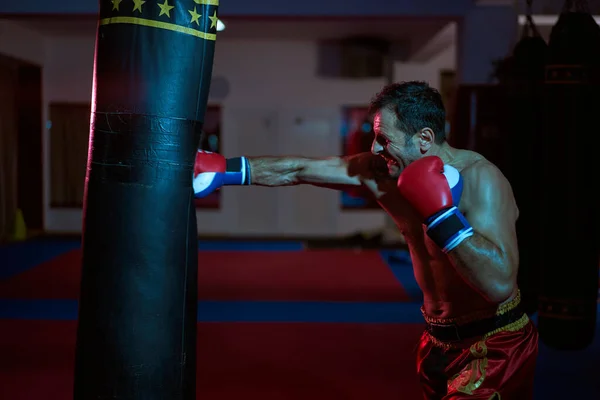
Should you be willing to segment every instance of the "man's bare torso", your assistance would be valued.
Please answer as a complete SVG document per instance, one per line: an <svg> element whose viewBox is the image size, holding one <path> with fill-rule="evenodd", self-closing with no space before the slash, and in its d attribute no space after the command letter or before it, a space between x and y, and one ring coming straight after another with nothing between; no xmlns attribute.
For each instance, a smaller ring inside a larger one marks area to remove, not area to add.
<svg viewBox="0 0 600 400"><path fill-rule="evenodd" d="M430 317L445 318L452 318L472 313L478 311L495 309L498 305L490 303L485 299L460 276L452 264L449 257L444 253L430 240L425 231L425 227L421 218L408 203L395 189L395 182L390 182L390 188L378 200L383 209L387 211L394 220L404 237L409 248L413 264L415 278L424 295L424 305L425 311ZM483 163L489 163L480 155L470 151L456 149L448 163L461 171L471 168L476 168ZM469 219L470 197L471 186L477 183L465 179L463 193L459 208L466 218Z"/></svg>

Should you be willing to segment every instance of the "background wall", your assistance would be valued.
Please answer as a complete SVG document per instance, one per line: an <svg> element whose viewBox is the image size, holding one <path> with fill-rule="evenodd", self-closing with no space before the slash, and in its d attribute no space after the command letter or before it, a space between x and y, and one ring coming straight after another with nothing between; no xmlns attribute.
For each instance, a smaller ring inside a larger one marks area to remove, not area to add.
<svg viewBox="0 0 600 400"><path fill-rule="evenodd" d="M317 62L317 43L313 41L277 40L230 40L217 41L214 75L226 78L230 86L229 94L223 101L210 101L223 106L222 147L224 155L295 154L309 156L338 155L341 150L340 127L340 107L344 105L364 105L385 83L383 79L344 80L319 78L315 74ZM339 193L310 187L276 188L244 187L227 187L222 193L221 208L217 210L198 210L198 229L200 234L233 235L294 235L329 236L383 228L385 217L381 211L340 211ZM18 53L30 59L34 58L44 65L44 101L46 106L51 102L90 102L95 40L95 35L73 36L65 35L42 38L23 31L15 24L1 27L29 39L17 46L0 36L0 52ZM425 63L396 63L395 80L426 80L438 88L440 69L454 69L456 53L453 45ZM45 147L45 220L47 230L53 232L81 232L82 211L73 209L50 209L49 204L49 130L44 133Z"/></svg>
<svg viewBox="0 0 600 400"><path fill-rule="evenodd" d="M40 34L32 30L23 27L16 23L6 20L0 20L0 53L12 57L33 63L42 66L45 62L45 40Z"/></svg>

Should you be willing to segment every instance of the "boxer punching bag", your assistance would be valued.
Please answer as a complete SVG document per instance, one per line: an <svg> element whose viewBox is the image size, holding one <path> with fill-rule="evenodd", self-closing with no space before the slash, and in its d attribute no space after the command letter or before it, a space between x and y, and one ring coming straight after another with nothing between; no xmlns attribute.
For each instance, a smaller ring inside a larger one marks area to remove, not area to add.
<svg viewBox="0 0 600 400"><path fill-rule="evenodd" d="M540 206L540 182L537 169L531 168L531 156L536 153L537 143L545 137L542 124L543 108L543 86L548 47L545 41L541 36L532 18L532 0L527 0L526 22L523 27L522 35L511 55L504 62L504 73L500 77L500 85L505 95L504 99L507 104L505 117L507 122L506 141L509 145L507 149L505 174L511 185L520 214L516 226L519 249L519 266L518 283L521 293L523 307L528 314L533 314L538 310L539 278L541 267Z"/></svg>
<svg viewBox="0 0 600 400"><path fill-rule="evenodd" d="M197 296L197 231L192 184L193 168L206 107L211 76L217 24L217 0L175 0L167 2L133 2L101 1L96 43L92 98L90 140L84 202L82 273L74 382L74 400L120 399L159 400L195 399Z"/></svg>
<svg viewBox="0 0 600 400"><path fill-rule="evenodd" d="M598 124L600 76L600 28L586 9L583 1L567 1L564 9L550 34L548 63L546 68L544 105L545 136L539 140L541 158L532 162L531 167L539 172L543 182L541 207L544 250L538 325L541 340L552 348L566 350L584 349L593 340L595 328L598 288L598 258L599 254L598 225L598 163L596 154L599 148L600 128Z"/></svg>

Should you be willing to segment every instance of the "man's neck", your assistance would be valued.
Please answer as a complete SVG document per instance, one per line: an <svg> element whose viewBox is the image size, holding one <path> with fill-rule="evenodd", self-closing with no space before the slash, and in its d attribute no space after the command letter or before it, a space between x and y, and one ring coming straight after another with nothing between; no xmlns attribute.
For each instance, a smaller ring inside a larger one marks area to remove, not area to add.
<svg viewBox="0 0 600 400"><path fill-rule="evenodd" d="M447 142L443 142L443 143L439 145L435 145L435 147L426 155L439 156L445 164L450 163L454 160L455 156L454 148L451 147Z"/></svg>

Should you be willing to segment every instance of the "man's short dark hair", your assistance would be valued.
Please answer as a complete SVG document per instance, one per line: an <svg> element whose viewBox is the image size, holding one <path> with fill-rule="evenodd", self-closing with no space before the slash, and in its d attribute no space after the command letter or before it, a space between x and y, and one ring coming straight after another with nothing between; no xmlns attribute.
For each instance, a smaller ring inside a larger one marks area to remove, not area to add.
<svg viewBox="0 0 600 400"><path fill-rule="evenodd" d="M422 129L427 127L433 130L435 137L435 143L440 144L446 140L445 126L446 124L446 114L441 96L437 90L429 86L429 83L418 81L411 81L391 84L386 86L372 99L368 112L372 115L384 108L386 108L394 112L397 117L397 127L411 137Z"/></svg>

